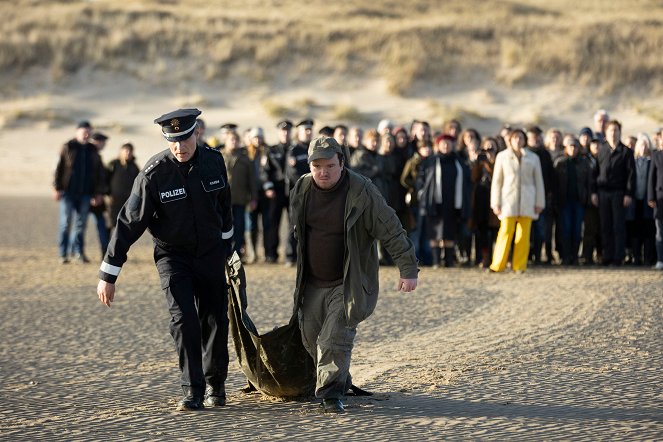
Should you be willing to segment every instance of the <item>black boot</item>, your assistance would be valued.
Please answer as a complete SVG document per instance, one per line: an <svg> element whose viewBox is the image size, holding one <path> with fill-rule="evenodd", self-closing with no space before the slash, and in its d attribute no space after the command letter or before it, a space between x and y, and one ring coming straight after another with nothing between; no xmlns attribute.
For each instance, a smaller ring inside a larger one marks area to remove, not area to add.
<svg viewBox="0 0 663 442"><path fill-rule="evenodd" d="M183 387L184 392L184 396L178 403L176 407L176 411L186 411L197 410L202 409L203 405L203 390L201 389L189 387Z"/></svg>
<svg viewBox="0 0 663 442"><path fill-rule="evenodd" d="M571 254L572 252L571 259L571 265L577 266L578 264L579 250L580 246L580 242L576 240L572 242Z"/></svg>
<svg viewBox="0 0 663 442"><path fill-rule="evenodd" d="M343 413L345 410L343 403L340 399L331 398L323 399L322 406L324 413Z"/></svg>
<svg viewBox="0 0 663 442"><path fill-rule="evenodd" d="M258 230L252 230L250 233L250 238L253 251L252 263L256 263L258 260L258 234L259 234Z"/></svg>
<svg viewBox="0 0 663 442"><path fill-rule="evenodd" d="M444 260L445 264L444 264L446 268L454 267L455 265L455 248L453 247L445 247L444 249L445 253Z"/></svg>
<svg viewBox="0 0 663 442"><path fill-rule="evenodd" d="M564 238L560 244L561 248L561 252L560 254L562 258L562 265L567 266L571 265L572 252L571 251L571 241L572 240Z"/></svg>
<svg viewBox="0 0 663 442"><path fill-rule="evenodd" d="M226 396L224 387L217 387L207 386L204 399L204 406L207 408L211 408L219 406L226 406Z"/></svg>
<svg viewBox="0 0 663 442"><path fill-rule="evenodd" d="M432 267L435 268L439 268L440 266L440 262L441 248L439 247L433 247L431 248L432 256Z"/></svg>

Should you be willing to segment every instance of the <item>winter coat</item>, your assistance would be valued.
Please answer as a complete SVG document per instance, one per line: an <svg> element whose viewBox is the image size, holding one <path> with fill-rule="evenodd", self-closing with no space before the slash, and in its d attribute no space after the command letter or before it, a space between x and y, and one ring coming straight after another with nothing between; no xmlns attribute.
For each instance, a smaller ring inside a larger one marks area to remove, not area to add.
<svg viewBox="0 0 663 442"><path fill-rule="evenodd" d="M596 192L595 181L591 165L585 156L578 156L573 160L569 157L565 155L556 160L554 167L556 178L557 187L556 196L556 206L559 211L566 206L568 193L568 169L570 161L574 163L576 174L576 178L578 202L584 207L588 207L591 203L591 194Z"/></svg>
<svg viewBox="0 0 663 442"><path fill-rule="evenodd" d="M508 217L526 217L538 220L538 215L535 211L535 207L545 208L545 194L542 174L539 157L534 153L524 148L522 148L520 161L511 148L498 153L496 157L491 187L491 208L499 207L501 211L498 219L502 220Z"/></svg>

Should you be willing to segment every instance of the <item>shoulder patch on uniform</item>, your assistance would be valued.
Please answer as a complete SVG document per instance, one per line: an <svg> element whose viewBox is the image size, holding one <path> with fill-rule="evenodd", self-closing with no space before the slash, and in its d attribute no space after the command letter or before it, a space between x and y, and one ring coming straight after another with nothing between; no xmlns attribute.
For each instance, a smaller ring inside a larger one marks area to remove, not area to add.
<svg viewBox="0 0 663 442"><path fill-rule="evenodd" d="M143 171L143 173L148 174L155 169L155 168L161 161L162 160L157 160L155 161L154 161L148 165L147 165Z"/></svg>

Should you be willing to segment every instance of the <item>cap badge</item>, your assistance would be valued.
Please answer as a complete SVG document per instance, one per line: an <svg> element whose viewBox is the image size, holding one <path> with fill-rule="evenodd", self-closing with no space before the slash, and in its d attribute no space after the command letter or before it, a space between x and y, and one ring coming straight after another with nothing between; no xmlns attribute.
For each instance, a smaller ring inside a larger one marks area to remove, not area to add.
<svg viewBox="0 0 663 442"><path fill-rule="evenodd" d="M180 123L178 119L173 119L170 121L170 125L174 127L175 130L179 130L179 125Z"/></svg>

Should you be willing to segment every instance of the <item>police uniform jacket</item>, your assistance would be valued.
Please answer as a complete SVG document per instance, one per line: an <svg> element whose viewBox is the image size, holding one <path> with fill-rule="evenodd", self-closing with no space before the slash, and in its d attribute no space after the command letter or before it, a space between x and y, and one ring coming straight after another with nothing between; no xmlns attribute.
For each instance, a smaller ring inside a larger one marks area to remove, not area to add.
<svg viewBox="0 0 663 442"><path fill-rule="evenodd" d="M303 143L298 143L291 147L286 154L286 182L287 180L286 191L289 193L301 176L309 172L308 159L308 146Z"/></svg>
<svg viewBox="0 0 663 442"><path fill-rule="evenodd" d="M99 274L100 279L114 283L126 259L130 247L148 228L156 245L172 253L183 253L199 257L222 245L228 250L233 233L233 226L230 191L225 164L221 154L211 149L197 148L193 158L185 163L179 163L168 149L152 157L134 182L130 198L121 211Z"/></svg>
<svg viewBox="0 0 663 442"><path fill-rule="evenodd" d="M267 149L262 159L260 176L262 185L264 191L272 189L277 193L282 195L285 191L286 165L286 153L289 146L281 143Z"/></svg>

